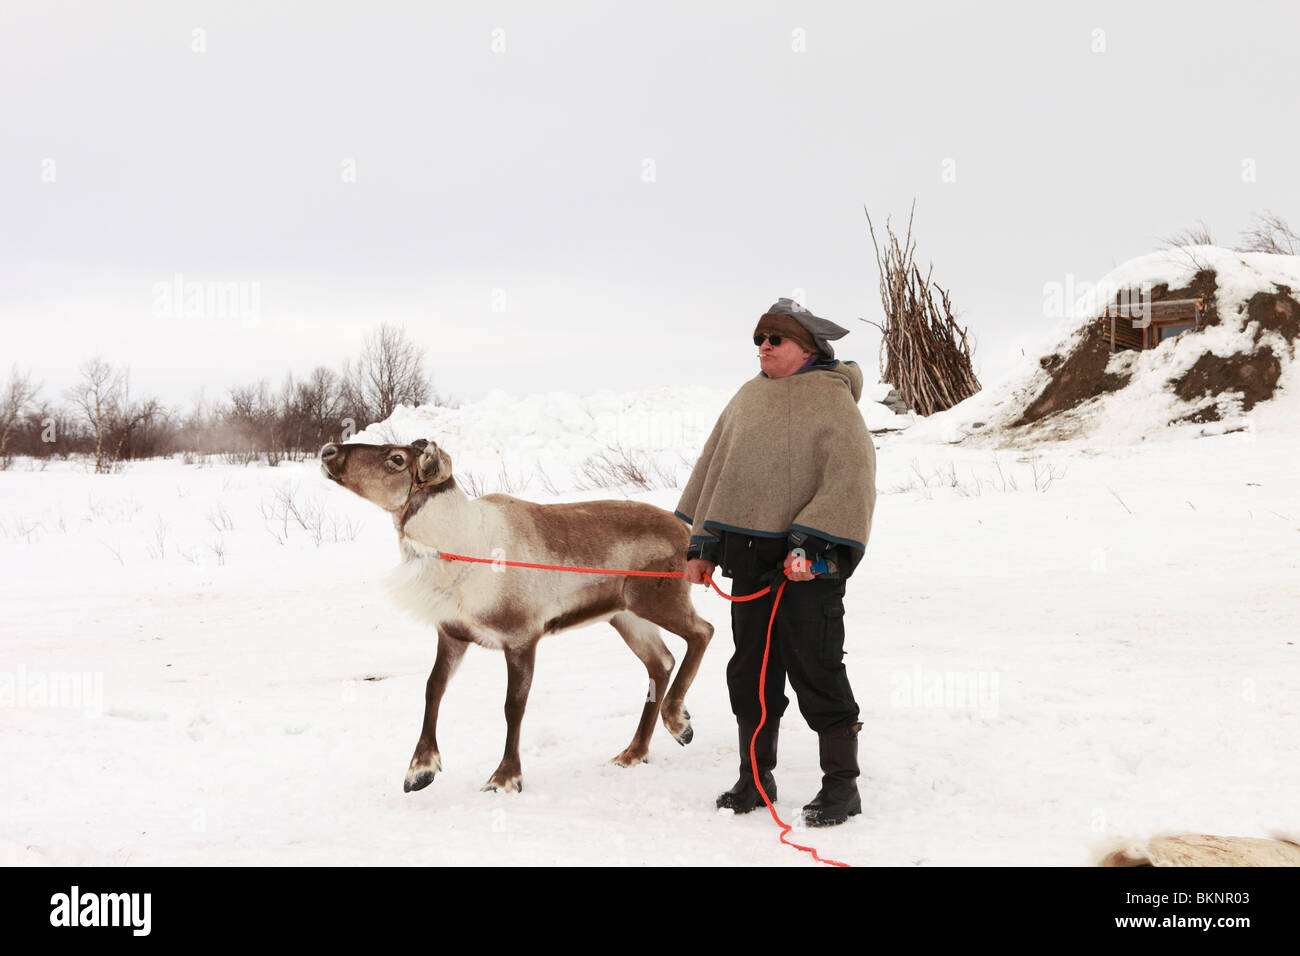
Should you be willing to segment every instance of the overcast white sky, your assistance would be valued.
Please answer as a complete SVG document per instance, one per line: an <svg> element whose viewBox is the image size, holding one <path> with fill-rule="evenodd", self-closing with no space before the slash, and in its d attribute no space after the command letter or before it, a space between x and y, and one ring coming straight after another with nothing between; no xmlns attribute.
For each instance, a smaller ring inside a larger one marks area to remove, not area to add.
<svg viewBox="0 0 1300 956"><path fill-rule="evenodd" d="M515 393L696 384L736 386L758 371L749 336L758 315L779 296L801 293L811 309L855 330L836 350L878 372L878 333L857 318L880 319L878 277L861 207L902 222L916 197L918 248L977 339L976 367L987 383L1057 322L1044 311L1044 284L1089 282L1200 218L1227 244L1264 208L1300 224L1300 127L1295 120L1300 12L1283 4L1101 3L616 3L0 2L0 375L17 360L56 398L92 354L131 366L134 388L185 405L197 392L342 363L376 322L401 322L427 350L437 390L473 400L496 386ZM156 284L241 282L258 295L255 315L158 316Z"/></svg>

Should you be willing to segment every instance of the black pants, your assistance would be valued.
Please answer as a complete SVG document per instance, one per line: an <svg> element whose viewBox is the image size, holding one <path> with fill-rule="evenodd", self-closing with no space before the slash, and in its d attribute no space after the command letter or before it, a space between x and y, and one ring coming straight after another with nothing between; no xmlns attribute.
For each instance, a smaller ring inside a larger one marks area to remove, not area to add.
<svg viewBox="0 0 1300 956"><path fill-rule="evenodd" d="M844 580L817 577L810 581L790 581L785 584L773 626L765 686L765 697L769 724L780 719L789 702L784 692L787 675L796 694L800 710L811 729L820 733L840 723L857 721L859 713L844 666ZM758 691L766 634L779 579L770 593L756 600L732 603L731 610L735 651L726 669L732 710L740 722L756 725L760 718ZM743 596L761 590L764 584L754 577L733 577L731 593Z"/></svg>

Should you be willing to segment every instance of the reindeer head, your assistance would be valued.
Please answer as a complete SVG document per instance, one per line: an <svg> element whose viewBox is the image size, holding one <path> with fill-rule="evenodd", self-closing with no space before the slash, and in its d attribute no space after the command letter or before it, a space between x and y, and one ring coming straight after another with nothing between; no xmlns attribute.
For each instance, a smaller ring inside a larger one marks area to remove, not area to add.
<svg viewBox="0 0 1300 956"><path fill-rule="evenodd" d="M372 445L356 443L341 444L328 443L320 451L323 475L391 513L399 513L414 492L440 486L452 479L452 463L448 454L431 441L420 439L409 445Z"/></svg>

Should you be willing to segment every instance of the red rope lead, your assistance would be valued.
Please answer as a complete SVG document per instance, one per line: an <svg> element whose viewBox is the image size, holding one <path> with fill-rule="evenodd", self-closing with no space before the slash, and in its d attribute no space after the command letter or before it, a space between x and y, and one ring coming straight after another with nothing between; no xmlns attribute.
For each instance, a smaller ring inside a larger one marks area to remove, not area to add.
<svg viewBox="0 0 1300 956"><path fill-rule="evenodd" d="M618 570L573 566L565 566L466 556L445 552L438 552L443 559L469 562L581 573L670 578L682 578L685 572L668 572L637 570ZM734 597L723 592L708 574L704 574L705 580L719 595L732 601L749 601L765 595L771 591L770 586L748 596Z"/></svg>
<svg viewBox="0 0 1300 956"><path fill-rule="evenodd" d="M781 582L775 597L767 631L758 691L762 718L749 744L751 767L755 785L772 817L781 828L779 841L798 850L810 853L817 862L829 865L848 868L851 864L821 858L814 848L793 843L785 837L794 827L781 820L760 781L756 757L756 739L766 722L765 681L771 645L771 634L780 599L788 580ZM672 578L684 577L684 572L664 572L637 570L616 570L522 562L465 556L439 551L439 557L449 560L581 573ZM732 602L745 602L764 596L772 590L770 586L746 596L731 596L722 591L709 575L705 574L704 579L717 593ZM788 578L789 568L784 571Z"/></svg>
<svg viewBox="0 0 1300 956"><path fill-rule="evenodd" d="M761 718L749 745L752 772L755 785L775 822L781 827L780 841L800 851L809 852L816 861L833 866L848 868L850 864L834 860L821 858L814 848L797 844L787 839L787 834L792 830L792 826L782 821L761 783L756 758L756 740L767 720L767 710L765 700L765 682L771 642L771 633L782 592L788 581L783 581L777 591L768 625L763 659L760 672L759 695Z"/></svg>
<svg viewBox="0 0 1300 956"><path fill-rule="evenodd" d="M439 552L439 556L445 559L477 563L499 564L509 566L583 573L590 573L635 576L662 577L670 578L683 576L685 572L665 572L638 570L616 570L511 561L500 559L471 557L444 552Z"/></svg>

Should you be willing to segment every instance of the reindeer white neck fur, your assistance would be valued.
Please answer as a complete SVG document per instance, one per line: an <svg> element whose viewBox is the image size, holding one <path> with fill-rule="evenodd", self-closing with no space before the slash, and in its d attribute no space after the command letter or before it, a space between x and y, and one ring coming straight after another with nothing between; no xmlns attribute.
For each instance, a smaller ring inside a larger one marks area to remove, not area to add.
<svg viewBox="0 0 1300 956"><path fill-rule="evenodd" d="M469 617L474 609L492 598L489 594L467 591L467 586L490 587L489 579L471 572L485 566L441 558L442 551L476 557L490 556L488 549L496 529L490 528L491 507L466 495L453 478L450 457L435 444L421 439L411 446L420 452L413 470L411 487L405 506L393 516L398 533L401 562L383 581L395 603L424 621L438 626L449 614L455 618ZM484 636L482 641L496 647L501 644Z"/></svg>

